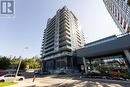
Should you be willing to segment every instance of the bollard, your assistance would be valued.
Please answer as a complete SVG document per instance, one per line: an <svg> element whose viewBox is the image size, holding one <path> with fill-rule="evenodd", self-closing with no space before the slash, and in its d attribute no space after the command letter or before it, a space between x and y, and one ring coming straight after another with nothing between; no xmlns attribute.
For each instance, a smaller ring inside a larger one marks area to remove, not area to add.
<svg viewBox="0 0 130 87"><path fill-rule="evenodd" d="M33 77L33 83L35 80L36 76L34 74Z"/></svg>

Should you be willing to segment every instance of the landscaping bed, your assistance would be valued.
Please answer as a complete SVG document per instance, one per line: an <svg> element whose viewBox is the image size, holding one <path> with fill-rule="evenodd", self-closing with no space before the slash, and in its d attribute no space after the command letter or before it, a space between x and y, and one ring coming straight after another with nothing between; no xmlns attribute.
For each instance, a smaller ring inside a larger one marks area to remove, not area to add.
<svg viewBox="0 0 130 87"><path fill-rule="evenodd" d="M15 82L0 82L0 87L3 87L13 85L17 83Z"/></svg>

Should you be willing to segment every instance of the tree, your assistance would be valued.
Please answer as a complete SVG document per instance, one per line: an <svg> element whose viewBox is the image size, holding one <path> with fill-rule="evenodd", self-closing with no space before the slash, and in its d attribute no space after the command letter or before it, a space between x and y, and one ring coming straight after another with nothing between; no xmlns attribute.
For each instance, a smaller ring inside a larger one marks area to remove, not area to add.
<svg viewBox="0 0 130 87"><path fill-rule="evenodd" d="M35 57L28 59L26 59L26 63L28 67L29 65L29 69L34 69L42 67L41 66L41 62L39 58Z"/></svg>
<svg viewBox="0 0 130 87"><path fill-rule="evenodd" d="M20 70L25 70L27 65L26 61L24 60L22 60L21 63Z"/></svg>
<svg viewBox="0 0 130 87"><path fill-rule="evenodd" d="M6 69L10 68L13 69L17 69L18 65L19 64L21 59L22 59L20 67L20 70L24 70L28 68L29 69L34 69L42 67L41 66L41 62L39 58L37 57L28 58L24 59L20 57L16 58L16 57L11 58L3 57L0 56L0 69Z"/></svg>
<svg viewBox="0 0 130 87"><path fill-rule="evenodd" d="M8 69L11 64L10 61L10 59L4 56L5 57L1 57L0 55L0 69Z"/></svg>

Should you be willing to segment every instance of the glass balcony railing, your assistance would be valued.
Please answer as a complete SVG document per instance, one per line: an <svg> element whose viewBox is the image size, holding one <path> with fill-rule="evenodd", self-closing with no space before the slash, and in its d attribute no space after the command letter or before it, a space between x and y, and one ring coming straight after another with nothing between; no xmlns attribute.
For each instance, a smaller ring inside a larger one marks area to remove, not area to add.
<svg viewBox="0 0 130 87"><path fill-rule="evenodd" d="M68 56L72 56L74 54L71 52L64 52L60 53L47 57L46 56L44 60L52 59L57 57L66 56L64 55Z"/></svg>
<svg viewBox="0 0 130 87"><path fill-rule="evenodd" d="M70 44L70 41L66 40L62 42L60 42L59 46L64 46L62 45Z"/></svg>
<svg viewBox="0 0 130 87"><path fill-rule="evenodd" d="M112 0L113 4L114 2L116 6L117 4L117 8L119 6L125 13L129 18L130 16L130 8L129 3L130 5L130 0L128 0L128 3L126 3L122 0L116 1L117 0Z"/></svg>

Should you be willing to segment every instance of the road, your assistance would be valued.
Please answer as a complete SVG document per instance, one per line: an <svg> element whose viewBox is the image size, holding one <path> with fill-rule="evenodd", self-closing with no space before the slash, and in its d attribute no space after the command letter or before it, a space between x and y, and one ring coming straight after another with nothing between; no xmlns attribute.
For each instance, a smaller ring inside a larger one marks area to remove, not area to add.
<svg viewBox="0 0 130 87"><path fill-rule="evenodd" d="M19 83L13 86L7 86L10 87L130 87L130 82L128 81L112 80L96 79L91 79L83 78L73 77L63 76L51 75L49 76L45 76L37 77L35 80L35 82L32 82L33 79L31 78L26 79L23 81L17 82Z"/></svg>

